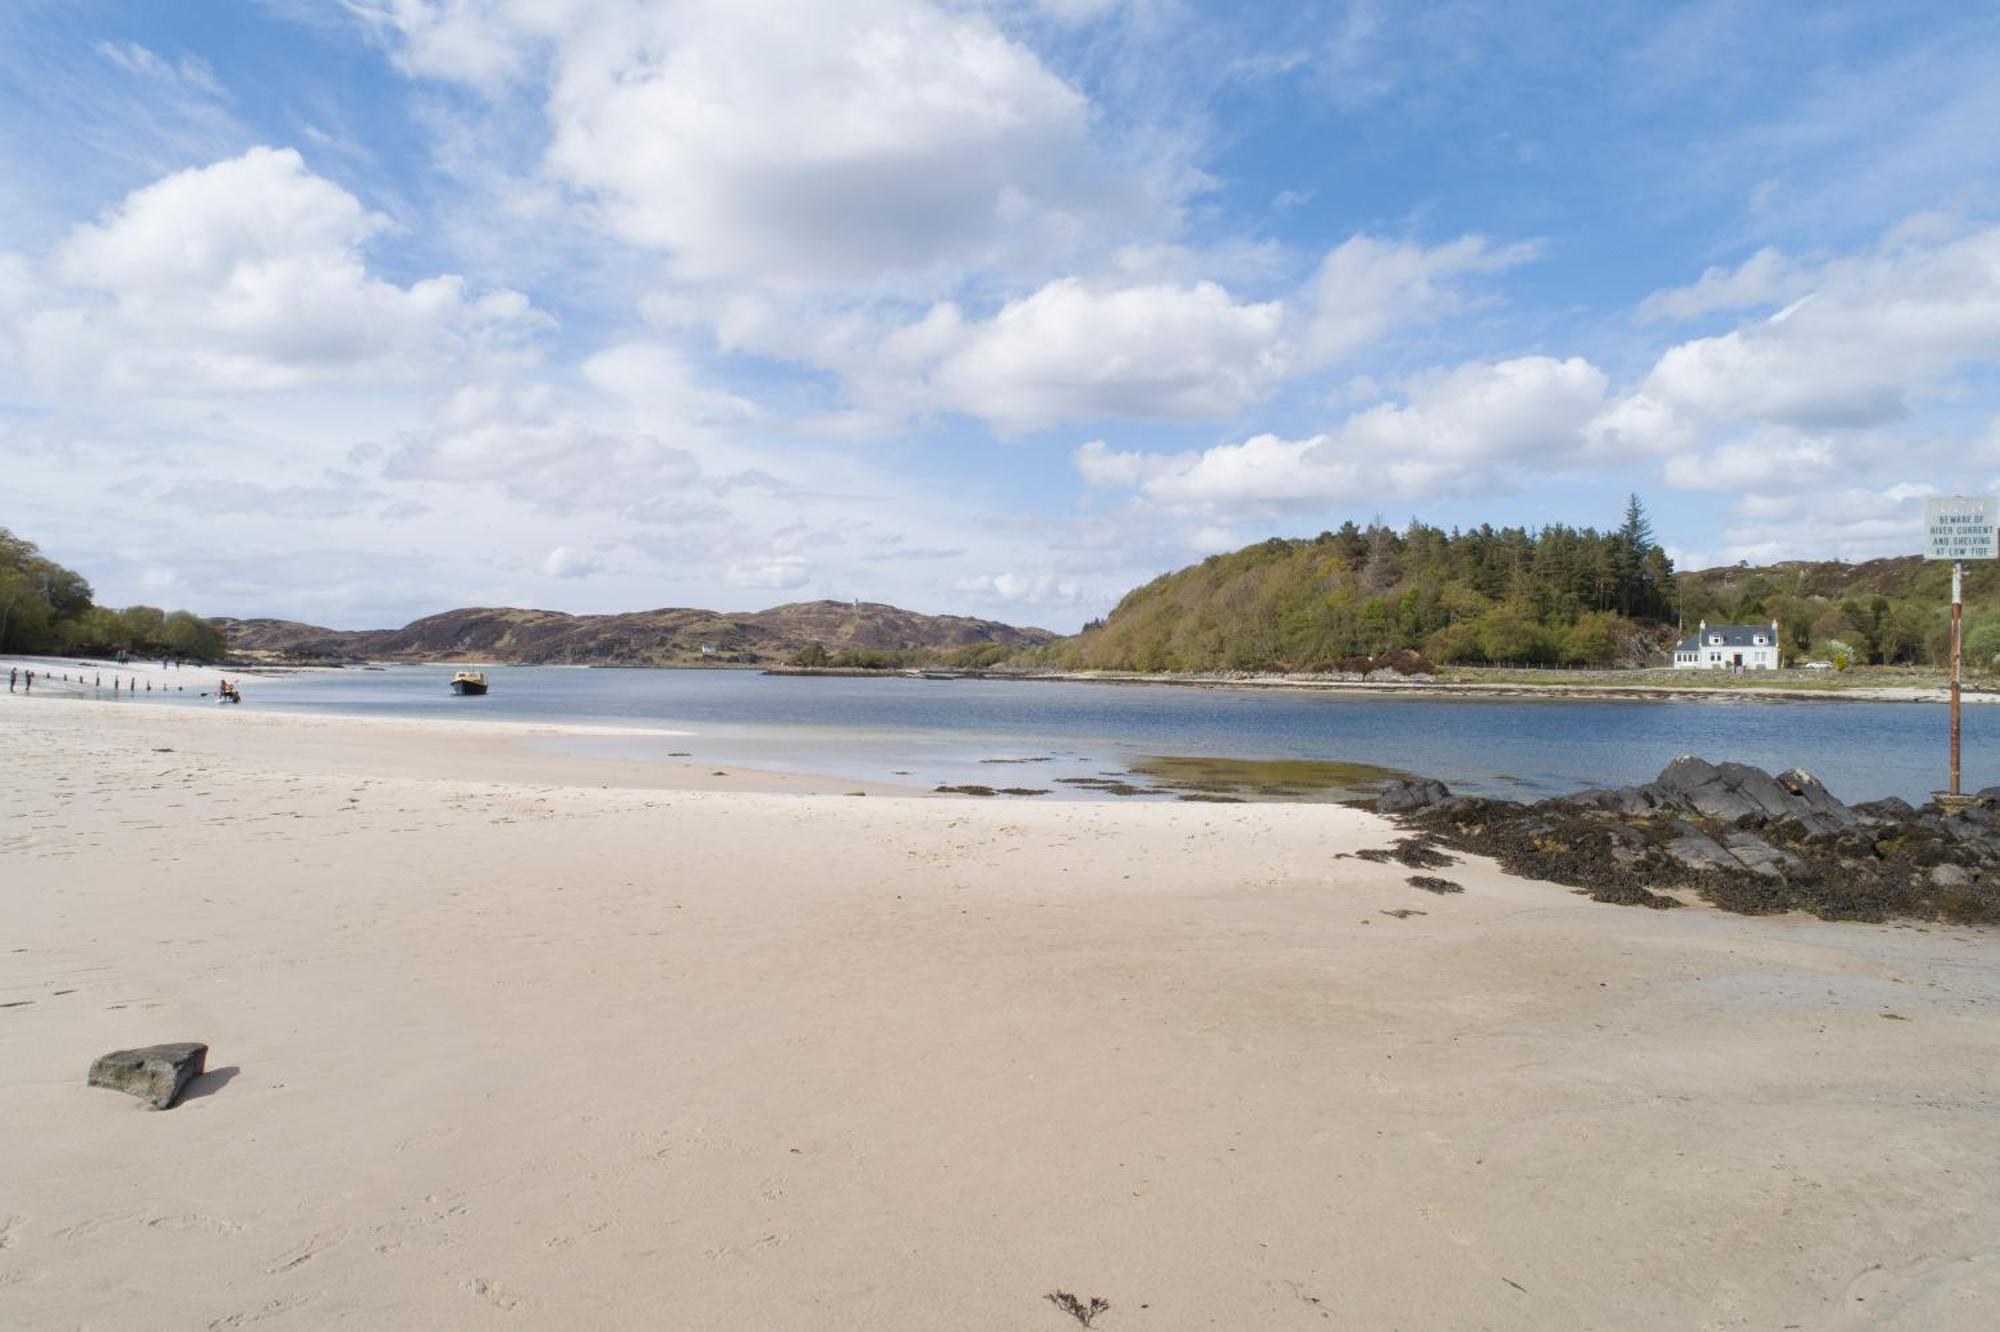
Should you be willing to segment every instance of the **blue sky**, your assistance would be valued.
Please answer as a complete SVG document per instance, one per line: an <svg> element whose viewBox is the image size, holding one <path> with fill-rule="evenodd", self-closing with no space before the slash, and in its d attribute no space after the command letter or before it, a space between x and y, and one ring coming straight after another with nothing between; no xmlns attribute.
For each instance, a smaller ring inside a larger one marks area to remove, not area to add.
<svg viewBox="0 0 2000 1332"><path fill-rule="evenodd" d="M1071 628L1155 573L1260 538L1367 520L1612 524L1634 490L1683 564L1913 552L1926 493L1992 490L2000 463L1999 10L1960 4L1199 4L1154 0L605 0L213 0L199 4L25 0L0 12L0 519L95 578L102 598L373 626L464 603L592 611L852 597Z"/></svg>

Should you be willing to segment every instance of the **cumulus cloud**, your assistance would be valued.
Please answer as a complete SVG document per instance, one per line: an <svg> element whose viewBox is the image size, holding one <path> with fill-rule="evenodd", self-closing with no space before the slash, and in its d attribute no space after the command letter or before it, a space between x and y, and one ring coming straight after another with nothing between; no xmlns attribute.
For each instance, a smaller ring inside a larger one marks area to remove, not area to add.
<svg viewBox="0 0 2000 1332"><path fill-rule="evenodd" d="M1109 450L1100 440L1086 443L1073 454L1073 464L1086 482L1098 489L1131 489L1162 506L1218 512L1272 510L1364 498L1419 498L1492 486L1524 462L1544 469L1578 461L1589 448L1588 427L1604 406L1606 379L1600 370L1581 358L1524 357L1505 361L1472 363L1417 380L1403 402L1381 402L1351 415L1332 430L1299 440L1266 434L1196 452L1164 455Z"/></svg>
<svg viewBox="0 0 2000 1332"><path fill-rule="evenodd" d="M279 390L338 380L408 381L479 348L510 343L545 322L521 294L506 290L474 296L460 277L444 274L401 287L369 273L360 247L389 225L339 186L311 172L292 149L255 148L237 158L179 172L133 192L96 223L75 228L53 258L52 279L62 292L21 317L20 341L32 371L45 383L86 383L134 393Z"/></svg>
<svg viewBox="0 0 2000 1332"><path fill-rule="evenodd" d="M949 406L983 417L1010 433L1078 419L1194 420L1230 416L1260 396L1285 370L1286 352L1281 339L1283 308L1279 303L1239 303L1215 282L1099 289L1075 279L1064 279L1005 306L990 320L974 328L934 371L931 380Z"/></svg>
<svg viewBox="0 0 2000 1332"><path fill-rule="evenodd" d="M1872 427L1907 417L1917 397L1937 393L1966 366L2000 359L2000 227L1940 239L1923 228L1893 235L1869 255L1829 262L1803 279L1808 293L1767 319L1672 347L1660 357L1640 391L1693 422L1772 423L1806 430Z"/></svg>
<svg viewBox="0 0 2000 1332"><path fill-rule="evenodd" d="M1197 266L1202 257L1175 251L1132 254L1108 277L1062 277L1001 305L985 318L968 318L956 303L943 302L883 335L858 320L821 315L816 336L805 336L777 303L755 297L730 302L718 327L727 342L830 367L843 375L858 406L848 421L860 430L885 429L911 414L949 410L983 418L1005 435L1037 430L1064 422L1115 419L1172 422L1231 419L1301 373L1318 370L1390 334L1465 307L1464 279L1523 262L1531 247L1494 247L1475 235L1433 247L1357 235L1328 253L1304 285L1267 300L1242 299L1212 279L1168 277L1148 269Z"/></svg>
<svg viewBox="0 0 2000 1332"><path fill-rule="evenodd" d="M1306 361L1317 366L1340 360L1395 326L1423 323L1463 308L1465 296L1457 280L1473 275L1496 273L1533 259L1538 247L1525 243L1496 247L1474 234L1435 247L1357 234L1326 253L1304 292L1301 350Z"/></svg>
<svg viewBox="0 0 2000 1332"><path fill-rule="evenodd" d="M372 0L359 6L388 35L405 69L495 92L532 76L547 78L548 170L596 201L603 224L628 242L666 252L682 279L783 286L870 285L882 276L975 267L1014 245L1022 231L1080 227L1080 219L1125 209L1134 191L1105 188L1106 163L1092 151L1087 100L974 7L933 5L922 0L691 0L671 5L597 5L499 0Z"/></svg>

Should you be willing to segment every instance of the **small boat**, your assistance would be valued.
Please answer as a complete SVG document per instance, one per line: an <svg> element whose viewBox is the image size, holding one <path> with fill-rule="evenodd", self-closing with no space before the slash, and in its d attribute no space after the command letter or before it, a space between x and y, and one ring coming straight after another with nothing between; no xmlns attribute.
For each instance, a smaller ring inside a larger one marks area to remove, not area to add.
<svg viewBox="0 0 2000 1332"><path fill-rule="evenodd" d="M488 683L484 673L475 671L458 671L451 680L451 691L457 695L485 695L488 691Z"/></svg>

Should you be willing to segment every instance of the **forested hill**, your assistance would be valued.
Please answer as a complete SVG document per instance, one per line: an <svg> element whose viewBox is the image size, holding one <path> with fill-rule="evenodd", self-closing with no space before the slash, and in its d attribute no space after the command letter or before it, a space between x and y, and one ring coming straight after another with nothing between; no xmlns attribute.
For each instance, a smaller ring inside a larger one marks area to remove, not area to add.
<svg viewBox="0 0 2000 1332"><path fill-rule="evenodd" d="M1104 621L1017 661L1076 669L1155 671L1335 670L1357 658L1413 648L1439 664L1666 665L1680 623L1781 621L1789 654L1865 663L1938 663L1948 653L1947 570L1913 557L1852 565L1830 561L1676 574L1635 497L1620 528L1607 532L1566 527L1445 530L1416 523L1404 529L1348 526L1307 539L1272 539L1165 575L1128 594ZM1983 665L2000 653L2000 568L1979 566L1968 580L1967 656Z"/></svg>
<svg viewBox="0 0 2000 1332"><path fill-rule="evenodd" d="M813 600L752 612L667 609L604 615L573 615L547 610L474 608L442 612L394 630L339 631L277 619L215 620L235 651L298 659L477 660L527 663L658 665L712 661L768 665L802 658L815 665L888 666L921 662L968 666L988 665L1018 649L1049 643L1055 636L1047 631L958 616L931 616L879 604Z"/></svg>

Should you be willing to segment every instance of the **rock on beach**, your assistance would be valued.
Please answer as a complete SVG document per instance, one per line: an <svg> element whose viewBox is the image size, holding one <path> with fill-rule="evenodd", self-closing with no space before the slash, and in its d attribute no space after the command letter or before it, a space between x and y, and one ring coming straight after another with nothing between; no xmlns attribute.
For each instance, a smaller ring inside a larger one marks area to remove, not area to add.
<svg viewBox="0 0 2000 1332"><path fill-rule="evenodd" d="M208 1046L197 1042L171 1043L111 1052L93 1060L88 1077L88 1085L124 1092L146 1101L151 1109L160 1110L171 1108L189 1083L204 1071Z"/></svg>

